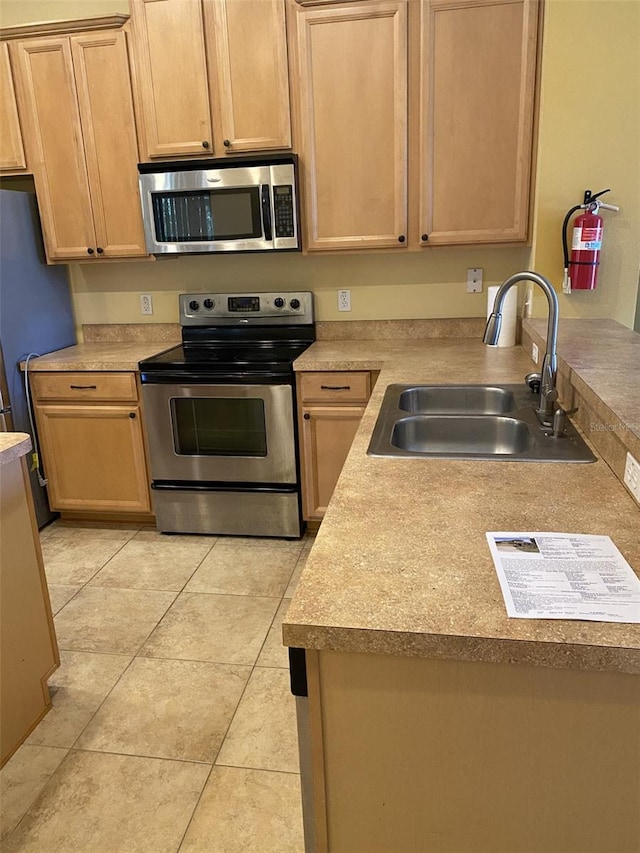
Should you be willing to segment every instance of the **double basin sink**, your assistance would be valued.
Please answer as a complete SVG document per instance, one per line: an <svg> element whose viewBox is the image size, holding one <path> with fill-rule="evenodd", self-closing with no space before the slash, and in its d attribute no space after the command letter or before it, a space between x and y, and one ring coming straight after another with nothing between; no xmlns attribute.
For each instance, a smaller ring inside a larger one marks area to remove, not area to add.
<svg viewBox="0 0 640 853"><path fill-rule="evenodd" d="M367 453L373 456L548 462L592 462L596 459L573 425L568 420L562 435L555 437L551 427L542 425L535 410L538 399L525 385L397 385L388 385Z"/></svg>

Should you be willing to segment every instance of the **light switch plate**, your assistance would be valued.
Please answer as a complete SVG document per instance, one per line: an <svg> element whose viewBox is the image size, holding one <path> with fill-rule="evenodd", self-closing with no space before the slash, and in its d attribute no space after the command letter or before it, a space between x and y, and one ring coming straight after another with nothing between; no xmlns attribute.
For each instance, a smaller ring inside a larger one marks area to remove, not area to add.
<svg viewBox="0 0 640 853"><path fill-rule="evenodd" d="M532 359L536 365L538 364L539 356L539 350L537 344L533 343L532 344Z"/></svg>

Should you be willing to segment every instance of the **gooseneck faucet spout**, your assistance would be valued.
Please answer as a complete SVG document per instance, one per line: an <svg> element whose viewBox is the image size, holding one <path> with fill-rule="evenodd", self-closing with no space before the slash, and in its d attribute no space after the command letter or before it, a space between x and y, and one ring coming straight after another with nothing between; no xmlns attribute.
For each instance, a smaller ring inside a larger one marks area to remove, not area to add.
<svg viewBox="0 0 640 853"><path fill-rule="evenodd" d="M499 336L502 318L502 306L507 293L511 287L522 281L529 281L535 283L542 289L546 296L548 304L548 320L546 349L542 366L539 404L536 410L544 423L552 423L554 413L554 403L558 396L556 388L557 362L557 339L559 310L556 292L548 280L537 273L530 271L525 271L514 274L504 281L497 291L492 313L488 320L483 339L484 344L495 346Z"/></svg>

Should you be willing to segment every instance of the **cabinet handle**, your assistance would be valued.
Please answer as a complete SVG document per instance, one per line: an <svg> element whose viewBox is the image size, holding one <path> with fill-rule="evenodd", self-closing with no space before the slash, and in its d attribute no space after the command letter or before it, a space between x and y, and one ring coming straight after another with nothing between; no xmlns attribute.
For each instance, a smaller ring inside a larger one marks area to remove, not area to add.
<svg viewBox="0 0 640 853"><path fill-rule="evenodd" d="M423 242L427 242L429 238L429 235L425 233L421 235L421 239Z"/></svg>
<svg viewBox="0 0 640 853"><path fill-rule="evenodd" d="M136 418L136 414L134 412L130 412L129 414L129 418L134 419Z"/></svg>
<svg viewBox="0 0 640 853"><path fill-rule="evenodd" d="M303 416L303 417L305 420L309 420L311 416L310 415L309 413L305 413Z"/></svg>
<svg viewBox="0 0 640 853"><path fill-rule="evenodd" d="M228 139L224 139L223 142L224 147L228 148L231 147L231 141Z"/></svg>
<svg viewBox="0 0 640 853"><path fill-rule="evenodd" d="M398 238L398 242L403 243L405 242L406 238L404 235L400 235Z"/></svg>
<svg viewBox="0 0 640 853"><path fill-rule="evenodd" d="M338 391L347 390L351 390L351 386L348 385L344 386L331 386L321 385L321 390Z"/></svg>
<svg viewBox="0 0 640 853"><path fill-rule="evenodd" d="M94 390L98 389L96 385L69 385L70 389L75 390Z"/></svg>
<svg viewBox="0 0 640 853"><path fill-rule="evenodd" d="M104 250L103 248L99 247L97 249L97 253L99 254L103 254Z"/></svg>
<svg viewBox="0 0 640 853"><path fill-rule="evenodd" d="M202 142L202 146L204 149L208 149L210 147L210 143L206 140Z"/></svg>
<svg viewBox="0 0 640 853"><path fill-rule="evenodd" d="M93 255L94 253L94 249L90 247L88 249L87 247L87 252L89 255Z"/></svg>

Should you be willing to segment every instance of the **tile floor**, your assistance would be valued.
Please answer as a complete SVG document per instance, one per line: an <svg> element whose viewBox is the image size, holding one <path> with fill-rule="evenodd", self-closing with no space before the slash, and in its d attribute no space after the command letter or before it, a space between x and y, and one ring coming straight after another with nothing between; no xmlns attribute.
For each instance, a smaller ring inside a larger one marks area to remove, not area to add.
<svg viewBox="0 0 640 853"><path fill-rule="evenodd" d="M299 542L190 536L164 536L147 529L55 524L41 532L42 545L62 663L50 680L53 708L0 773L0 847L8 853L55 851L62 853L205 853L302 853L303 847L294 699L289 690L286 649L281 646L281 622L313 541L309 534Z"/></svg>

